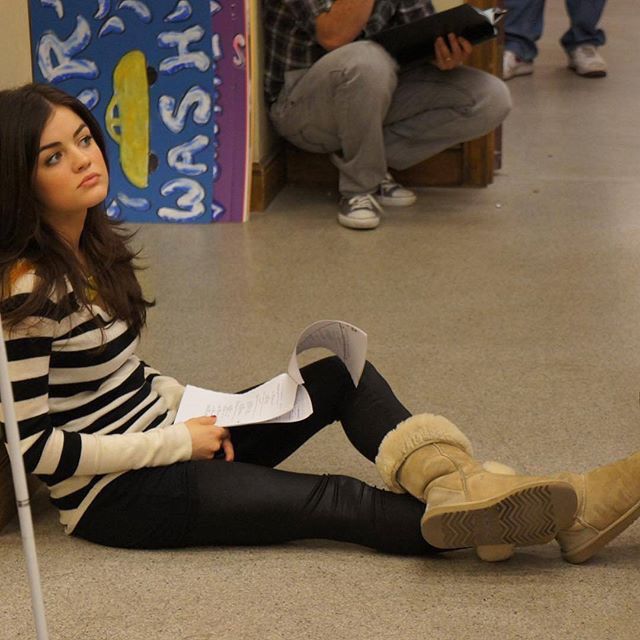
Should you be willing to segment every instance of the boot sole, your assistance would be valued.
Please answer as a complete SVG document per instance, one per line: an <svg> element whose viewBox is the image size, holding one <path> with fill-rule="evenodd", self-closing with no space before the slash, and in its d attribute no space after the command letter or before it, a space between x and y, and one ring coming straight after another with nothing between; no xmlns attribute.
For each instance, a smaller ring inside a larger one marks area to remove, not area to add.
<svg viewBox="0 0 640 640"><path fill-rule="evenodd" d="M639 502L607 529L603 531L588 543L569 551L564 550L561 555L566 561L575 564L579 564L587 561L597 552L631 525L634 521L640 517L640 502Z"/></svg>
<svg viewBox="0 0 640 640"><path fill-rule="evenodd" d="M577 509L577 498L571 484L560 481L541 481L509 493L482 501L427 509L421 523L422 535L428 543L437 548L450 549L503 544L522 546L547 543L557 536L558 532L572 523Z"/></svg>

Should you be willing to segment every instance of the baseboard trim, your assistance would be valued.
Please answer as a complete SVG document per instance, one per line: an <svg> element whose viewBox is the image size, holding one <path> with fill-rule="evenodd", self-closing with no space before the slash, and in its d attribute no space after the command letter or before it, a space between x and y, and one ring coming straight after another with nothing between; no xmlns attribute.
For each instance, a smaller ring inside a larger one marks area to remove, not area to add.
<svg viewBox="0 0 640 640"><path fill-rule="evenodd" d="M267 159L252 164L252 182L250 202L250 210L254 212L261 212L265 210L273 199L286 183L287 179L287 174L286 159L283 145L278 145Z"/></svg>

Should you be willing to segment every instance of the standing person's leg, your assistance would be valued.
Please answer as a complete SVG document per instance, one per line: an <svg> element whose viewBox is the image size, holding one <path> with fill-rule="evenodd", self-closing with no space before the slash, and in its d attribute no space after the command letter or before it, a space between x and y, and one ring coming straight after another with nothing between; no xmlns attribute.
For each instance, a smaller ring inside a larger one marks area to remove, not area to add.
<svg viewBox="0 0 640 640"><path fill-rule="evenodd" d="M543 32L544 22L544 0L505 0L504 5L507 12L504 17L505 49L512 52L520 59L531 63L539 53L536 44Z"/></svg>
<svg viewBox="0 0 640 640"><path fill-rule="evenodd" d="M505 47L503 59L503 78L507 80L513 77L532 74L534 69L533 62L539 53L536 43L542 35L544 22L544 0L505 0L504 4L507 11L504 19Z"/></svg>
<svg viewBox="0 0 640 640"><path fill-rule="evenodd" d="M561 39L561 43L564 49L569 51L580 45L589 44L598 47L604 45L606 40L604 31L597 27L603 13L606 4L606 0L565 0L567 10L570 20L570 28Z"/></svg>
<svg viewBox="0 0 640 640"><path fill-rule="evenodd" d="M606 62L596 49L605 44L605 33L598 26L607 0L566 0L566 5L570 20L570 28L562 37L560 41L569 58L569 67L579 75L586 77L605 77L607 71Z"/></svg>
<svg viewBox="0 0 640 640"><path fill-rule="evenodd" d="M511 99L509 91L503 81L488 73L465 66L449 71L441 71L432 65L425 65L402 72L384 125L384 136L389 166L396 169L405 169L455 144L475 138L490 132L502 122L511 108Z"/></svg>

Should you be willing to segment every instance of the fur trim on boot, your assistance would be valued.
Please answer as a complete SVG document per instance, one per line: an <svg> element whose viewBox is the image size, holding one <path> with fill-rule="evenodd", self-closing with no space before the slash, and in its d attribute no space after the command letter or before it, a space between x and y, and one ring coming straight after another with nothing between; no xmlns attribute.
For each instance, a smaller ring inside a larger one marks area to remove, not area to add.
<svg viewBox="0 0 640 640"><path fill-rule="evenodd" d="M386 485L397 493L407 492L428 505L420 522L422 535L432 546L444 549L475 547L481 559L498 560L509 558L515 546L546 543L573 522L577 505L576 493L569 482L551 478L514 475L512 470L502 465L489 465L489 470L473 458L469 440L448 420L441 416L422 414L408 418L385 436L379 448L376 465Z"/></svg>
<svg viewBox="0 0 640 640"><path fill-rule="evenodd" d="M375 461L376 466L386 486L395 493L405 493L405 489L398 483L396 477L398 471L408 456L416 450L424 446L435 443L445 443L459 448L469 455L473 455L470 441L453 423L443 416L425 413L412 416L400 423L384 437L380 445L378 454Z"/></svg>

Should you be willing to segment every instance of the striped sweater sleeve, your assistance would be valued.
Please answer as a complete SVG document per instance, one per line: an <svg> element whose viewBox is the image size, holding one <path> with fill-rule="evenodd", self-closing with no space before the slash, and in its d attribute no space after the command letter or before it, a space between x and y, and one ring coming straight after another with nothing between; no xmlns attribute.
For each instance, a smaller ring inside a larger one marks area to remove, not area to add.
<svg viewBox="0 0 640 640"><path fill-rule="evenodd" d="M184 423L141 431L114 434L84 433L80 430L68 430L53 426L49 410L49 367L53 343L61 325L67 318L62 317L58 305L51 299L46 308L36 317L27 318L9 331L3 327L16 412L25 466L28 471L38 475L53 476L58 480L75 475L91 475L125 471L148 466L160 466L191 459L191 437ZM3 301L3 306L18 302L17 297L25 294L18 289L8 300ZM167 388L175 391L175 385L166 382ZM0 419L4 423L4 412L0 412Z"/></svg>
<svg viewBox="0 0 640 640"><path fill-rule="evenodd" d="M152 377L152 385L154 390L165 400L170 411L177 412L181 400L184 393L185 387L175 379L169 376L161 374L156 370L145 364L145 374Z"/></svg>

